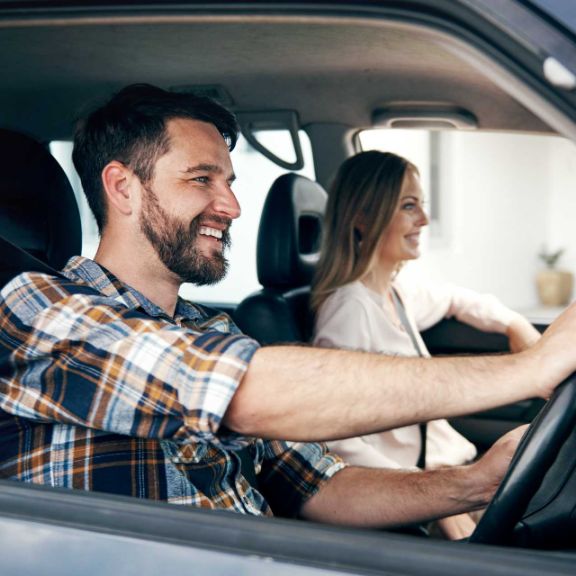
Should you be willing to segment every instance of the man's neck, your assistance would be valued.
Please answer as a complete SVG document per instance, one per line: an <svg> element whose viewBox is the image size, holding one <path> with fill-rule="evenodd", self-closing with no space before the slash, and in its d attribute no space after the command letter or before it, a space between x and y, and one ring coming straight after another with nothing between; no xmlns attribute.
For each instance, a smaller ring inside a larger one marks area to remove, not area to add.
<svg viewBox="0 0 576 576"><path fill-rule="evenodd" d="M122 248L122 243L114 242L111 247L104 237L100 243L94 260L114 274L122 282L137 290L172 318L176 308L178 293L181 284L178 278L169 272L148 246L141 246L137 256L128 252Z"/></svg>

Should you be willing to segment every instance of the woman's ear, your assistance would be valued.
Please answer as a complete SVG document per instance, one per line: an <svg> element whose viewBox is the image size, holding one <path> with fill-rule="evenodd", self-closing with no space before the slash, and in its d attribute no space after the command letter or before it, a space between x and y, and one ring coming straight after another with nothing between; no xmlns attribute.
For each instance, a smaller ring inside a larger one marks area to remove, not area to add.
<svg viewBox="0 0 576 576"><path fill-rule="evenodd" d="M354 237L355 241L359 242L362 240L365 230L365 226L364 221L360 220L355 223L354 228Z"/></svg>

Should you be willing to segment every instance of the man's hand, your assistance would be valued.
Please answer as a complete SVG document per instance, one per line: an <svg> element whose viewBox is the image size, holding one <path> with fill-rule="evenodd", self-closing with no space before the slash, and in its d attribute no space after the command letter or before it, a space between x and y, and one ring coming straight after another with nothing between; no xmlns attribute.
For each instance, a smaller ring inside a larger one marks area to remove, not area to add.
<svg viewBox="0 0 576 576"><path fill-rule="evenodd" d="M576 302L568 307L546 330L537 343L530 349L522 354L535 355L539 369L538 377L539 388L538 396L548 399L556 387L576 370L576 347L574 343L576 335Z"/></svg>
<svg viewBox="0 0 576 576"><path fill-rule="evenodd" d="M486 505L490 502L509 467L510 462L522 437L527 429L528 425L524 425L509 432L500 438L486 453L481 459L468 467L470 479L477 484L477 494L474 498Z"/></svg>

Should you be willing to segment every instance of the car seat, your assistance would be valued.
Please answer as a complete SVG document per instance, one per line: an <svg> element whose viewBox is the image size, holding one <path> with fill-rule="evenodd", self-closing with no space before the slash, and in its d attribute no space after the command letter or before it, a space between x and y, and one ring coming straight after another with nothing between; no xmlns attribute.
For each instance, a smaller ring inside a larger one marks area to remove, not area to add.
<svg viewBox="0 0 576 576"><path fill-rule="evenodd" d="M236 309L234 316L236 323L248 335L265 345L287 342L307 342L312 336L313 322L309 307L310 284L320 253L322 224L328 195L320 185L303 176L290 173L279 177L272 185L265 202L260 222L257 243L257 273L262 289L243 300Z"/></svg>
<svg viewBox="0 0 576 576"><path fill-rule="evenodd" d="M70 256L81 253L81 228L79 212L72 188L63 170L47 148L30 137L10 130L0 129L0 288L16 275L27 270L50 272L61 269Z"/></svg>

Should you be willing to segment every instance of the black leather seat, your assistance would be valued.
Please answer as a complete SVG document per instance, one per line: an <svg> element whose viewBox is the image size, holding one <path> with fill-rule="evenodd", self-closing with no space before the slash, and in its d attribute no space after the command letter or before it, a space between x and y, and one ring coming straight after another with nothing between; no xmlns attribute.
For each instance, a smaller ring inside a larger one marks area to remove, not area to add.
<svg viewBox="0 0 576 576"><path fill-rule="evenodd" d="M31 270L48 272L61 269L71 255L80 254L82 238L79 212L72 188L62 168L45 147L28 136L0 128L0 288L14 276L24 271Z"/></svg>
<svg viewBox="0 0 576 576"><path fill-rule="evenodd" d="M300 175L284 174L274 182L269 192L262 213L257 240L257 272L262 289L243 300L235 311L235 319L240 329L264 345L286 342L306 342L311 338L313 327L309 306L310 284L320 254L322 223L327 200L327 193L320 185Z"/></svg>

